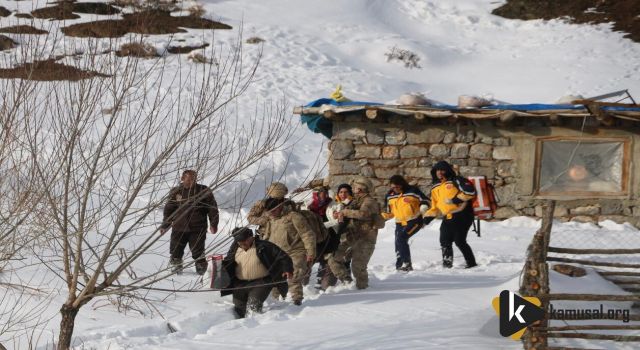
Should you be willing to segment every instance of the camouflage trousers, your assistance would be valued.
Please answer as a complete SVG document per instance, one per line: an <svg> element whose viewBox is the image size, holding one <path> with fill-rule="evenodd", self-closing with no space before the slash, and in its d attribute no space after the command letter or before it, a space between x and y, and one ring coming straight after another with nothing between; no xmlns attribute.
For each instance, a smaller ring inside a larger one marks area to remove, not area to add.
<svg viewBox="0 0 640 350"><path fill-rule="evenodd" d="M293 262L294 271L292 279L288 281L288 292L292 300L303 300L303 281L308 273L308 265L306 259L306 252L295 252L289 254Z"/></svg>
<svg viewBox="0 0 640 350"><path fill-rule="evenodd" d="M349 255L351 255L351 269L356 282L357 289L364 289L368 287L368 278L367 265L374 251L377 237L377 231L373 231L362 234L356 234L348 233L346 239L342 240L337 250L329 259L329 266L336 276L342 281L350 279L349 273L344 263Z"/></svg>

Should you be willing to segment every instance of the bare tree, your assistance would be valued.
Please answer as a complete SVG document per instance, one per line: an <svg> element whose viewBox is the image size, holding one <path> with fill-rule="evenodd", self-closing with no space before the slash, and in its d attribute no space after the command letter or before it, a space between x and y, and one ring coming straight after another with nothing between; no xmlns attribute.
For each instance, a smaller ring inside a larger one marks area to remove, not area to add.
<svg viewBox="0 0 640 350"><path fill-rule="evenodd" d="M34 119L27 121L24 139L34 164L35 181L42 196L35 208L36 216L33 223L45 231L49 245L36 255L66 283L68 293L62 308L58 349L71 347L75 319L79 310L97 296L128 293L137 288L157 282L172 273L166 269L128 276L125 272L144 256L157 249L160 238L158 212L178 170L196 168L214 191L232 183L237 177L265 157L283 146L291 131L284 103L264 105L253 115L240 121L235 114L237 100L252 82L261 55L258 51L247 64L240 35L230 46L214 46L212 64L187 63L180 58L145 60L130 57L122 59L103 53L90 44L79 62L84 70L98 72L104 76L76 81L39 82L38 100L25 108Z"/></svg>

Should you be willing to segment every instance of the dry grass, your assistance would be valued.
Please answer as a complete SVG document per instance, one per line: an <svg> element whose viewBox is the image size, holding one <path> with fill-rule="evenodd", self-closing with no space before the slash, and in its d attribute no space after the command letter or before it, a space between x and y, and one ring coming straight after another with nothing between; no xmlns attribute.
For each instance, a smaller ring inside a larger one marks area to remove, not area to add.
<svg viewBox="0 0 640 350"><path fill-rule="evenodd" d="M385 55L387 58L387 62L394 61L399 61L403 63L405 67L410 69L417 68L423 68L419 64L420 58L417 54L407 49L401 49L395 46L394 45Z"/></svg>
<svg viewBox="0 0 640 350"><path fill-rule="evenodd" d="M193 52L189 54L187 58L192 61L196 63L207 64L211 64L215 62L213 60L208 58L201 53L195 53Z"/></svg>
<svg viewBox="0 0 640 350"><path fill-rule="evenodd" d="M248 44L258 44L264 42L265 42L265 40L259 37L255 36L247 39L246 42Z"/></svg>
<svg viewBox="0 0 640 350"><path fill-rule="evenodd" d="M120 57L128 56L145 58L149 58L158 57L157 51L155 47L147 43L138 42L132 43L123 44L120 48L115 54Z"/></svg>
<svg viewBox="0 0 640 350"><path fill-rule="evenodd" d="M202 49L208 47L209 45L210 44L206 43L205 44L197 46L172 46L167 49L168 52L174 54L182 54L189 53L194 50L198 49Z"/></svg>
<svg viewBox="0 0 640 350"><path fill-rule="evenodd" d="M194 4L186 9L187 12L193 17L202 17L206 12L206 11L202 5L200 4Z"/></svg>
<svg viewBox="0 0 640 350"><path fill-rule="evenodd" d="M128 14L123 14L123 19L111 20L105 20L90 22L76 24L62 28L62 32L67 36L82 37L95 37L99 38L110 37L120 37L128 33L151 34L168 34L182 32L186 31L181 28L206 29L232 29L228 25L206 19L189 16L171 16L170 12L158 10L145 10L145 11Z"/></svg>
<svg viewBox="0 0 640 350"><path fill-rule="evenodd" d="M36 61L32 63L27 63L22 66L8 69L0 69L0 78L11 79L18 79L44 81L68 80L73 81L96 77L106 77L106 75L97 72L89 71L84 71L75 67L57 63L52 59L48 60L42 61Z"/></svg>
<svg viewBox="0 0 640 350"><path fill-rule="evenodd" d="M32 26L26 25L16 25L18 26L13 26L0 28L0 33L21 34L47 34L48 32L44 30L38 29Z"/></svg>

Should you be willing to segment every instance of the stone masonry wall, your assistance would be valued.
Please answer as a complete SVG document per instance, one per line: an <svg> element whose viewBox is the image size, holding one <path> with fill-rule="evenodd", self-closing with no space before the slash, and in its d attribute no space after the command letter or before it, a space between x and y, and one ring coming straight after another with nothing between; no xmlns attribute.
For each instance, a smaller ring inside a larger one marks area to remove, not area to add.
<svg viewBox="0 0 640 350"><path fill-rule="evenodd" d="M341 183L348 182L355 175L362 175L371 179L375 187L374 194L381 204L389 187L389 178L396 174L404 176L410 183L419 186L427 195L432 181L430 171L432 165L441 160L449 161L462 176L485 175L495 187L500 206L495 217L501 219L521 215L541 217L543 200L519 194L517 183L523 175L531 176L533 169L518 169L518 148L513 146L519 141L505 133L494 132L491 136L478 131L473 127L462 128L448 125L431 125L418 122L395 124L356 120L334 123L334 135L329 145L330 152L328 184L334 189ZM640 226L640 201L631 199L586 199L558 202L554 216L564 221L568 220L591 222L608 219L618 222L629 222Z"/></svg>

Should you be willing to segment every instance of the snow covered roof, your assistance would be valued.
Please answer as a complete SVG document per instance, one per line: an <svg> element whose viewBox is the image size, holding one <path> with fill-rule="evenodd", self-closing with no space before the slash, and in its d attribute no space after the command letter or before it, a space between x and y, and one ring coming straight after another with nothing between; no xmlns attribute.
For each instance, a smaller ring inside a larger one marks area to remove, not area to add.
<svg viewBox="0 0 640 350"><path fill-rule="evenodd" d="M390 105L371 102L340 102L330 99L320 99L310 103L305 106L295 107L293 113L301 116L303 121L313 132L320 132L330 138L330 133L327 129L329 123L342 121L344 115L360 115L372 120L382 121L383 116L394 116L412 117L418 120L429 118L434 119L447 119L453 122L460 119L479 120L495 120L505 124L516 118L540 118L550 120L552 124L556 122L561 118L580 118L592 116L596 118L600 125L609 126L613 125L615 119L625 120L640 123L640 105L635 104L605 103L587 100L573 101L577 104L516 104L494 105L476 108L461 108L449 105L422 106L414 105Z"/></svg>

